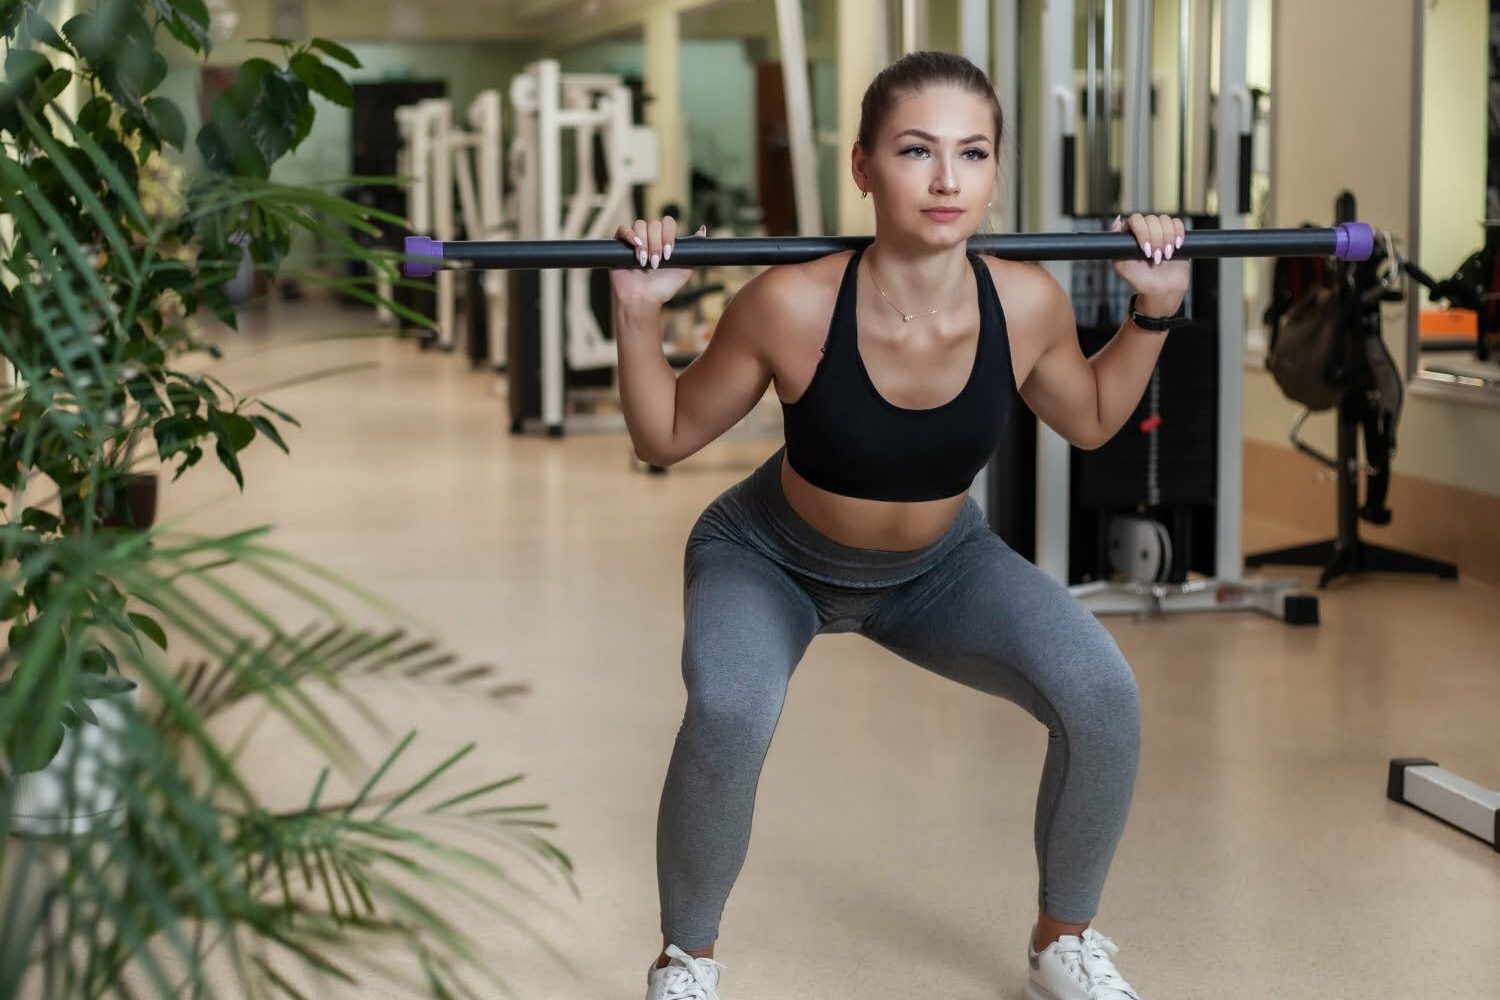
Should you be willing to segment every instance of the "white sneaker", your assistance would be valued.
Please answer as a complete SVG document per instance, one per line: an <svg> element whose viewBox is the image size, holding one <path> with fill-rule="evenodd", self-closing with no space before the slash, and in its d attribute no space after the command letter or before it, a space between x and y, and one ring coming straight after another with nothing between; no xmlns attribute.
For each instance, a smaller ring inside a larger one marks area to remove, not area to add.
<svg viewBox="0 0 1500 1000"><path fill-rule="evenodd" d="M1139 994L1120 976L1110 957L1120 950L1111 940L1088 927L1080 937L1067 935L1050 945L1039 954L1032 949L1035 931L1028 941L1030 972L1024 995L1025 1000L1140 1000Z"/></svg>
<svg viewBox="0 0 1500 1000"><path fill-rule="evenodd" d="M670 964L656 969L654 961L647 973L648 986L646 1000L721 1000L716 990L719 979L719 971L727 967L710 958L693 958L673 944L665 950Z"/></svg>

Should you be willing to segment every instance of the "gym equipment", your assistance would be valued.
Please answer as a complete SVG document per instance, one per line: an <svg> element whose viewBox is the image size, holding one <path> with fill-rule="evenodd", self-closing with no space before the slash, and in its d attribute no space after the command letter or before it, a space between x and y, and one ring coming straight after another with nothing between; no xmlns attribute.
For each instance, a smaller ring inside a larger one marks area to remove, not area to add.
<svg viewBox="0 0 1500 1000"><path fill-rule="evenodd" d="M655 130L634 124L634 99L623 79L611 74L563 74L556 59L532 63L511 81L510 99L517 116L511 162L517 191L517 241L474 241L479 245L498 248L534 245L538 242L598 242L627 215L635 186L655 179L658 171ZM510 365L511 432L519 433L527 423L539 420L553 437L563 434L565 397L571 372L611 374L615 361L614 345L605 336L597 314L595 281L589 270L565 261L566 276L551 268L539 274L517 271L511 277L511 319L525 319L527 326L510 329L513 341L510 354L534 354L529 341L537 339L535 362ZM563 137L571 131L575 153L574 192L566 198L567 214L563 219ZM607 167L607 189L596 189L596 153ZM430 274L434 271L413 270L408 261L407 274ZM601 292L607 304L607 280Z"/></svg>
<svg viewBox="0 0 1500 1000"><path fill-rule="evenodd" d="M1473 351L1479 361L1490 361L1500 340L1500 222L1486 221L1486 239L1482 248L1469 256L1449 278L1438 280L1411 261L1402 261L1402 269L1426 288L1434 301L1446 301L1450 306L1475 312L1477 316L1477 338L1471 341L1467 339L1423 340L1421 350L1425 352L1454 350Z"/></svg>
<svg viewBox="0 0 1500 1000"><path fill-rule="evenodd" d="M1168 100L1154 100L1151 73L1155 15L1168 13L1168 5L1140 0L1048 0L1040 15L1040 77L1046 98L1034 143L1041 150L1041 212L1031 224L1046 231L1095 224L1098 218L1168 200L1152 187L1152 155L1161 155L1164 145L1153 129L1153 108L1167 108ZM1217 342L1211 459L1200 455L1190 473L1211 477L1213 497L1198 520L1212 523L1212 543L1191 546L1197 553L1212 552L1210 571L1203 577L1177 583L1087 582L1069 588L1095 614L1254 610L1294 623L1316 622L1316 597L1294 593L1298 580L1245 580L1242 575L1242 430L1245 280L1239 255L1220 255L1202 301L1184 303ZM1254 99L1247 82L1249 0L1222 0L1216 5L1184 2L1177 5L1180 139L1177 154L1177 216L1201 215L1212 221L1213 239L1231 239L1245 230L1249 187L1240 180L1253 170ZM1072 480L1077 459L1065 439L1039 423L1035 435L1037 482L1035 505L1011 491L999 506L1013 524L1029 512L1035 520L1035 562L1058 581L1071 582L1077 531ZM1024 473L1031 445L1013 437L1004 444L1014 468ZM1046 265L1064 288L1075 289L1074 264L1062 259ZM1091 49L1078 31L1103 34L1093 45L1093 78L1076 60ZM1088 119L1094 122L1094 140L1080 150L1080 88L1086 143ZM1198 227L1188 236L1188 247L1208 236ZM1140 435L1160 442L1164 424ZM1117 139L1118 158L1105 147L1109 136ZM1123 60L1114 51L1116 34L1124 48ZM1128 71L1116 88L1116 65ZM1174 548L1182 549L1183 537L1174 535ZM1210 70L1217 65L1216 93ZM1117 114L1113 93L1122 95Z"/></svg>
<svg viewBox="0 0 1500 1000"><path fill-rule="evenodd" d="M1359 535L1359 520L1381 525L1391 522L1391 510L1384 504L1390 480L1389 460L1395 449L1395 432L1402 402L1402 385L1381 336L1380 302L1404 297L1399 285L1391 284L1391 275L1400 275L1401 266L1385 250L1381 257L1388 266L1387 281L1380 280L1377 260L1341 264L1331 269L1338 310L1332 383L1343 390L1338 407L1337 456L1327 456L1301 441L1298 435L1306 409L1291 429L1292 445L1337 472L1338 532L1334 539L1247 555L1248 566L1273 565L1322 566L1319 589L1341 575L1377 571L1433 574L1445 579L1458 579L1457 566L1363 541ZM1357 209L1354 194L1344 191L1334 208L1338 218L1351 218ZM1368 468L1359 461L1357 436L1363 429ZM1358 496L1361 468L1366 471L1367 497L1362 506Z"/></svg>
<svg viewBox="0 0 1500 1000"><path fill-rule="evenodd" d="M1434 761L1424 758L1397 758L1390 762L1386 797L1395 802L1411 806L1487 843L1500 853L1500 792L1486 788L1442 768Z"/></svg>
<svg viewBox="0 0 1500 1000"><path fill-rule="evenodd" d="M420 236L407 238L405 269L408 276L424 277L453 264L482 268L523 269L639 267L634 249L617 240L442 241ZM1192 231L1175 255L1183 259L1277 256L1333 256L1352 261L1368 259L1375 246L1374 228L1362 223L1349 223L1330 229ZM674 245L672 260L662 266L742 265L804 262L838 252L870 246L872 236L834 236L830 237L761 237L681 239ZM1128 233L1003 234L971 237L969 250L1016 261L1135 259L1142 253L1135 237Z"/></svg>
<svg viewBox="0 0 1500 1000"><path fill-rule="evenodd" d="M511 234L504 221L500 162L501 146L501 99L498 90L481 91L465 112L471 131L454 127L452 102L445 98L428 99L396 110L396 118L404 141L400 156L401 167L408 178L409 217L416 232L430 231L447 240L455 236L455 222L461 218L464 233L496 241ZM497 369L505 367L504 319L506 314L505 281L495 276L470 288L482 295L485 324L475 324L482 305L470 295L471 329L478 327L488 331L490 363ZM447 274L436 278L435 332L421 341L424 347L433 341L445 352L455 349L457 338L455 275ZM460 200L454 205L455 185Z"/></svg>

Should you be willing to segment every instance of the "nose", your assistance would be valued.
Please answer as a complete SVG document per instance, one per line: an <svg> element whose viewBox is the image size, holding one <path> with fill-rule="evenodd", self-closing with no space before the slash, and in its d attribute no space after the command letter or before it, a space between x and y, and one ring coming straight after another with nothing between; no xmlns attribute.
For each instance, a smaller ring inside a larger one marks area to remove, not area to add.
<svg viewBox="0 0 1500 1000"><path fill-rule="evenodd" d="M947 157L937 161L932 182L932 193L949 194L956 194L958 189L958 184L952 160Z"/></svg>

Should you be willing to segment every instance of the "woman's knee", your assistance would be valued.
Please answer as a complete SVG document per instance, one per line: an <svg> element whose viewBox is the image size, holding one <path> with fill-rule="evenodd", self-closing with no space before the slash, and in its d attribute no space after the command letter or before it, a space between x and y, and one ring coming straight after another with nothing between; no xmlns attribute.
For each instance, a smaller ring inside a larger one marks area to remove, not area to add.
<svg viewBox="0 0 1500 1000"><path fill-rule="evenodd" d="M1065 694L1056 708L1073 739L1087 738L1093 743L1112 752L1132 751L1139 745L1141 708L1139 688L1134 672L1116 644L1109 638L1106 642L1095 643L1093 651L1078 663L1073 682L1067 685Z"/></svg>
<svg viewBox="0 0 1500 1000"><path fill-rule="evenodd" d="M779 696L769 690L761 693L702 690L690 692L682 729L701 744L742 753L764 754L769 748L782 711L785 693L784 687Z"/></svg>

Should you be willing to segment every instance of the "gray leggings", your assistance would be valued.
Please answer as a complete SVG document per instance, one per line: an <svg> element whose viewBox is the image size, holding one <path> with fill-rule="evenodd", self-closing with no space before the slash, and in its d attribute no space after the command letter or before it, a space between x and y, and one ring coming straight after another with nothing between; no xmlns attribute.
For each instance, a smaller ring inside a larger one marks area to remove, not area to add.
<svg viewBox="0 0 1500 1000"><path fill-rule="evenodd" d="M979 506L969 499L948 532L930 546L904 553L847 547L818 532L792 510L780 486L781 449L755 472L723 493L705 510L690 533L685 552L685 632L682 671L688 699L665 780L659 813L657 856L663 935L685 951L704 950L717 940L722 912L747 855L757 785L793 672L815 634L856 631L913 663L960 683L1015 702L1048 728L1048 743L1034 826L1042 911L1064 923L1091 921L1128 812L1137 768L1140 726L1138 693L1133 673L1107 630L1061 585L1015 552L987 527Z"/></svg>

